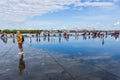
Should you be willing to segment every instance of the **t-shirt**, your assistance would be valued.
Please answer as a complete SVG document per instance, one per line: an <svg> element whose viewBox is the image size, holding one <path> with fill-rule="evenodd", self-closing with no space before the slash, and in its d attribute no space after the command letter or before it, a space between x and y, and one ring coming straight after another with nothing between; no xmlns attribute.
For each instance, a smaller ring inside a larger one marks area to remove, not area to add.
<svg viewBox="0 0 120 80"><path fill-rule="evenodd" d="M22 35L18 35L18 43L22 43Z"/></svg>

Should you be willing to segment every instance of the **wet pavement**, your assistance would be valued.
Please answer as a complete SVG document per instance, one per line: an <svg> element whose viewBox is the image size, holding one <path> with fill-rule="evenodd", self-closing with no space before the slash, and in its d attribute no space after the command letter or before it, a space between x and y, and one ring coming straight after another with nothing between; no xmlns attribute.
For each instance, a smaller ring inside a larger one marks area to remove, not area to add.
<svg viewBox="0 0 120 80"><path fill-rule="evenodd" d="M88 52L91 52L87 54L86 55L81 53L73 55L67 54L60 54L56 52L51 52L47 50L39 49L34 47L30 47L26 44L24 44L24 55L22 56L18 55L18 48L17 44L13 44L10 40L9 43L5 44L1 44L0 49L0 80L120 80L120 56L119 51L116 53L115 54L111 53L103 53L98 55L97 52L99 53L100 52L99 50L97 51L94 50L97 55L89 54L93 51L89 50ZM106 51L104 50L104 52L108 52Z"/></svg>

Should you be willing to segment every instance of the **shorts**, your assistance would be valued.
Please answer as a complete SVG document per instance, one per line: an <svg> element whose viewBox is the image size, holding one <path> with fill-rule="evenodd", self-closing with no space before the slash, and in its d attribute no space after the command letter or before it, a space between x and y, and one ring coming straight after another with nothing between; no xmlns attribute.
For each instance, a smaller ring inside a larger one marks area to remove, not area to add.
<svg viewBox="0 0 120 80"><path fill-rule="evenodd" d="M18 43L18 45L19 49L23 48L22 44L23 45L22 43Z"/></svg>

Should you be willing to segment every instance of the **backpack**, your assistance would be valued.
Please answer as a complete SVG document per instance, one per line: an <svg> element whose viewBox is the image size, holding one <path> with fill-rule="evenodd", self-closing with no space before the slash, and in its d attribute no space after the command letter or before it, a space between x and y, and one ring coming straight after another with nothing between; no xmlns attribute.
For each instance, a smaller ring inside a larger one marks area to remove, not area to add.
<svg viewBox="0 0 120 80"><path fill-rule="evenodd" d="M22 42L24 42L24 36L22 34Z"/></svg>

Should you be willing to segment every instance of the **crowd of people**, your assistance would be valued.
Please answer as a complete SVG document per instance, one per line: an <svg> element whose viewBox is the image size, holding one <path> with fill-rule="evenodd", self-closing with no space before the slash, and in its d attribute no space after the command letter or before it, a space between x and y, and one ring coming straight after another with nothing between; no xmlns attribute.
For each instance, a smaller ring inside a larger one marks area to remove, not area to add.
<svg viewBox="0 0 120 80"><path fill-rule="evenodd" d="M27 34L23 34L19 31L17 31L17 33L8 34L4 32L1 34L1 40L5 43L7 43L8 38L12 38L13 39L13 43L17 42L16 41L17 38L18 47L19 49L19 53L21 56L19 62L19 70L21 75L23 74L25 67L25 63L23 57L24 57L23 54L24 53L23 50L24 37L26 37L30 38L30 43L32 43L32 38L35 37L37 42L40 42L41 41L41 37L43 37L43 41L44 41L48 40L46 41L50 42L50 38L53 37L58 37L59 41L60 44L61 42L61 38L63 38L67 41L69 41L69 38L72 36L74 36L77 41L81 35L83 38L83 40L89 39L93 38L92 39L100 38L102 41L102 45L104 45L104 39L107 38L108 35L111 35L109 36L116 38L114 39L118 39L119 37L119 32L115 31L116 32L80 32L82 33L78 32L71 33L67 32L51 33L50 31L46 32L39 32L35 34L29 34L31 33Z"/></svg>
<svg viewBox="0 0 120 80"><path fill-rule="evenodd" d="M110 36L115 38L116 39L120 38L119 37L119 32L118 31L112 32L98 32L100 31L96 32L95 31L93 32L84 32L86 31L82 32L77 32L71 33L66 31L64 32L58 32L54 33L49 31L43 32L39 32L35 34L29 34L31 33L27 34L21 34L20 30L19 32L18 30L17 33L8 34L4 32L1 34L1 40L5 43L7 43L8 38L12 38L13 40L13 42L14 44L17 38L18 45L20 52L19 54L23 54L23 46L22 45L24 41L24 37L30 38L30 43L32 43L32 38L35 37L37 42L40 42L41 41L41 37L43 37L43 41L44 41L48 40L46 41L50 42L50 37L58 37L59 39L59 43L61 43L61 38L63 37L67 42L69 39L69 37L74 36L75 36L75 39L79 39L80 36L84 37L83 38L83 40L89 39L93 38L92 39L98 38L102 39L102 45L104 45L104 38L108 38L107 37L109 34Z"/></svg>
<svg viewBox="0 0 120 80"><path fill-rule="evenodd" d="M68 32L65 32L61 33L63 32L53 33L49 31L46 32L39 32L35 34L27 33L29 34L23 34L23 37L29 37L30 38L30 42L32 42L32 38L35 37L36 37L36 41L40 42L40 38L43 37L44 37L44 39L47 37L63 37L67 40L68 40L70 36L75 36L75 39L78 39L80 37L78 36L83 36L83 39L86 40L88 36L88 39L93 38L93 39L96 38L107 38L108 35L112 35L110 36L113 37L116 39L120 38L119 37L119 32L115 31L116 32L76 32L72 33ZM19 36L18 35L14 33L8 34L4 32L1 34L1 38L5 44L6 42L7 44L7 39L9 38L13 38L13 43L15 43L15 39Z"/></svg>

